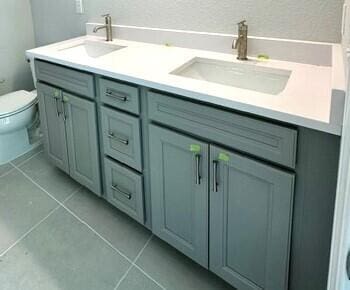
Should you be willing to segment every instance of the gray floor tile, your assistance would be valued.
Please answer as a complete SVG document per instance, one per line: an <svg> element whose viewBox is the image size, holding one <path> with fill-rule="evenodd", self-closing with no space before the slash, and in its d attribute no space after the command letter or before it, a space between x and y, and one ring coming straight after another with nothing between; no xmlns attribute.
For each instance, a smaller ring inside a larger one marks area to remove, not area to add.
<svg viewBox="0 0 350 290"><path fill-rule="evenodd" d="M168 290L214 290L233 290L234 288L230 286L216 276L195 263L188 258L181 254L171 247L157 238L155 236L146 248L136 264L139 266Z"/></svg>
<svg viewBox="0 0 350 290"><path fill-rule="evenodd" d="M41 151L43 151L43 145L40 145L38 146L32 150L26 153L12 161L13 164L17 166L21 164L36 154Z"/></svg>
<svg viewBox="0 0 350 290"><path fill-rule="evenodd" d="M133 267L129 272L125 278L121 283L117 289L118 290L161 290L162 288L160 287L146 276L139 270L137 268Z"/></svg>
<svg viewBox="0 0 350 290"><path fill-rule="evenodd" d="M129 258L133 260L137 255L147 241L151 234L146 228L139 224L117 209L112 206L106 201L96 196L85 188L74 195L66 204L67 207L77 214L77 215L91 226L119 250Z"/></svg>
<svg viewBox="0 0 350 290"><path fill-rule="evenodd" d="M60 208L9 252L1 258L0 284L2 290L48 290L62 289L67 290L105 290L112 290L124 274L130 265L128 262L84 225L75 218L64 209Z"/></svg>
<svg viewBox="0 0 350 290"><path fill-rule="evenodd" d="M46 216L58 205L54 200L47 196L47 194L41 190L31 182L22 174L17 170L15 170L10 173L0 178L0 254L24 234L33 226Z"/></svg>
<svg viewBox="0 0 350 290"><path fill-rule="evenodd" d="M7 163L8 164L0 165L0 177L7 173L14 168L11 164Z"/></svg>
<svg viewBox="0 0 350 290"><path fill-rule="evenodd" d="M22 170L37 183L56 198L57 200L62 201L68 197L69 195L81 186L63 172L57 168L51 165L46 158L44 153L40 153L34 157L24 164L20 166L21 171Z"/></svg>

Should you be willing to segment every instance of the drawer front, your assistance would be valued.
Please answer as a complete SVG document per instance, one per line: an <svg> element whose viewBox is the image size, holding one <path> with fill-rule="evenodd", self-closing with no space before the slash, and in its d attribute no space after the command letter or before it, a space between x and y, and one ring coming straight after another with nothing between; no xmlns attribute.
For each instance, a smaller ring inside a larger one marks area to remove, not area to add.
<svg viewBox="0 0 350 290"><path fill-rule="evenodd" d="M99 89L102 102L109 105L125 111L133 113L139 115L140 113L139 95L139 91L137 87L132 86L123 84L117 82L111 81L104 79L99 79Z"/></svg>
<svg viewBox="0 0 350 290"><path fill-rule="evenodd" d="M142 171L141 156L141 148L140 125L140 121L137 117L133 117L115 110L103 107L102 110L102 123L104 150L105 154L139 171Z"/></svg>
<svg viewBox="0 0 350 290"><path fill-rule="evenodd" d="M291 168L295 167L296 160L297 134L296 130L247 117L234 113L221 110L204 105L198 104L157 93L149 92L148 96L149 118L151 119L182 130L187 131L230 147Z"/></svg>
<svg viewBox="0 0 350 290"><path fill-rule="evenodd" d="M37 60L35 61L36 75L37 79L54 85L59 87L70 92L85 96L92 99L95 98L94 88L94 84L93 75L86 73L81 72L53 64Z"/></svg>
<svg viewBox="0 0 350 290"><path fill-rule="evenodd" d="M144 222L144 204L142 175L134 172L111 160L105 157L105 181L106 197L109 202L113 205L127 214L139 222L143 224Z"/></svg>

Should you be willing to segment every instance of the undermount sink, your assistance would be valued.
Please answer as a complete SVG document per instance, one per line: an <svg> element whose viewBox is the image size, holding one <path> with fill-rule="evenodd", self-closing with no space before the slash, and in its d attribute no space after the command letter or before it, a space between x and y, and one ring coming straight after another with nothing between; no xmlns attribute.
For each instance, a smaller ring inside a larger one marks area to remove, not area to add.
<svg viewBox="0 0 350 290"><path fill-rule="evenodd" d="M57 50L60 51L60 52L73 55L77 55L80 57L82 57L97 58L118 50L125 48L125 46L121 46L113 44L94 41L84 41L83 43L75 44L68 47L64 47Z"/></svg>
<svg viewBox="0 0 350 290"><path fill-rule="evenodd" d="M282 92L286 86L291 75L291 71L279 69L258 66L253 64L247 64L230 62L211 59L195 58L170 73L175 75L184 77L216 83L220 84L259 92L263 93L276 95Z"/></svg>

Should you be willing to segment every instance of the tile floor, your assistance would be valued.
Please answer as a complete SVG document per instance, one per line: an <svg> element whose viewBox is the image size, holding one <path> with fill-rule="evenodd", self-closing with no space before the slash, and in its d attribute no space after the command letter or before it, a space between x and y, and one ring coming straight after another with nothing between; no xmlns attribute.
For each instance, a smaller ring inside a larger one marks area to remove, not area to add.
<svg viewBox="0 0 350 290"><path fill-rule="evenodd" d="M133 290L154 290L158 289L181 290L230 290L234 289L214 275L199 266L154 236L149 231L78 184L47 162L41 147L6 165L0 166L0 290L59 290L102 290L106 289Z"/></svg>

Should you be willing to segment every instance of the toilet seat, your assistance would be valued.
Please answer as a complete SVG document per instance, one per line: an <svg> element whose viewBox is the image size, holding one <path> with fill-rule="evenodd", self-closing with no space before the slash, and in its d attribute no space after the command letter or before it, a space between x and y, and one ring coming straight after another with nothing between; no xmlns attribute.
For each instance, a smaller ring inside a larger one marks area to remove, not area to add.
<svg viewBox="0 0 350 290"><path fill-rule="evenodd" d="M19 113L25 110L37 102L37 97L35 93L30 92L22 90L14 92L1 96L0 97L0 118L8 117L9 116Z"/></svg>

